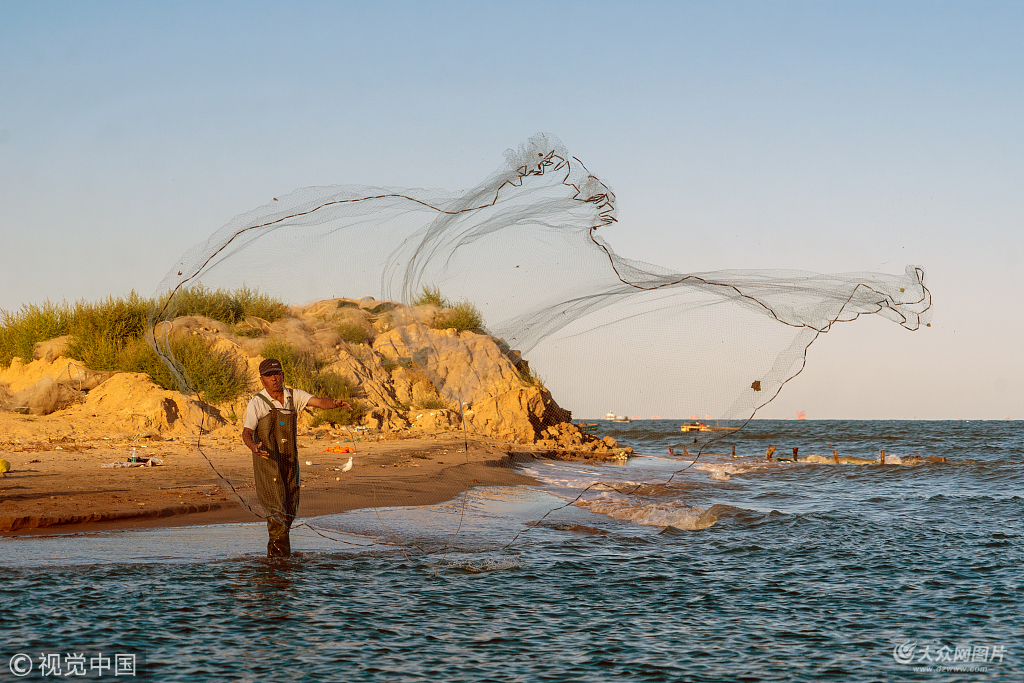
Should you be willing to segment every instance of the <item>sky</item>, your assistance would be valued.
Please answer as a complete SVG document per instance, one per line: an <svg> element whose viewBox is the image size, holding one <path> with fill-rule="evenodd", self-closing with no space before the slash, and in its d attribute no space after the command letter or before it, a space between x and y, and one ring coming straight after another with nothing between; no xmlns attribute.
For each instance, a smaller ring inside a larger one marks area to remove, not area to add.
<svg viewBox="0 0 1024 683"><path fill-rule="evenodd" d="M878 419L1024 419L1024 325L1021 321L1024 240L1024 4L1017 2L558 2L31 3L0 1L0 308L14 312L24 303L152 293L179 256L236 216L300 187L349 183L458 190L474 186L500 165L503 151L542 131L555 135L617 194L620 222L602 232L620 255L690 272L729 268L791 268L821 272L875 271L901 273L908 264L922 266L935 303L932 327L913 332L873 317L839 326L810 347L807 366L758 417Z"/></svg>

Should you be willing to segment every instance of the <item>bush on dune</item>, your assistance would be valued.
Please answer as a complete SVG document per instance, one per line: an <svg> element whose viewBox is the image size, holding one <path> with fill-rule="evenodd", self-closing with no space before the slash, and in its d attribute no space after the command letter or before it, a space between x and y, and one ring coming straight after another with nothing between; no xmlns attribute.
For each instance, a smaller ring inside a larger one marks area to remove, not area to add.
<svg viewBox="0 0 1024 683"><path fill-rule="evenodd" d="M459 331L467 331L482 332L484 328L483 316L477 307L467 300L454 303L443 296L439 288L424 285L421 293L413 299L412 305L417 306L431 305L440 308L434 320L434 328L439 329L455 329Z"/></svg>
<svg viewBox="0 0 1024 683"><path fill-rule="evenodd" d="M71 311L66 303L62 305L47 301L40 305L34 304L23 305L18 313L0 310L0 366L8 367L13 357L20 357L27 362L32 359L34 346L37 342L65 335L70 332L72 318Z"/></svg>
<svg viewBox="0 0 1024 683"><path fill-rule="evenodd" d="M75 307L70 332L72 336L67 351L69 355L83 362L92 369L102 371L121 370L119 359L125 347L144 336L150 302L139 297L133 291L126 299L109 297L106 301L95 303L78 302Z"/></svg>
<svg viewBox="0 0 1024 683"><path fill-rule="evenodd" d="M245 364L232 354L215 350L212 343L201 337L189 335L176 335L170 339L170 350L179 367L183 369L190 385L185 393L195 393L207 403L218 404L234 400L250 392L255 384L254 379ZM156 385L168 390L181 390L167 366L157 355L145 340L140 338L125 347L119 355L119 369L130 372L146 373Z"/></svg>
<svg viewBox="0 0 1024 683"><path fill-rule="evenodd" d="M270 296L244 286L234 290L211 290L201 285L179 291L174 298L174 316L203 316L233 325L253 316L272 322L288 315L289 307ZM162 307L166 301L165 297L158 303Z"/></svg>
<svg viewBox="0 0 1024 683"><path fill-rule="evenodd" d="M0 365L7 367L15 356L31 362L35 344L59 336L70 335L67 353L93 370L140 372L148 374L155 383L168 390L180 389L171 372L144 339L148 316L153 307L167 302L146 299L133 292L127 296L92 302L28 304L15 313L0 310ZM199 337L181 335L171 339L171 351L184 369L192 384L191 388L210 404L233 400L249 390L253 382L247 370L230 354L214 351L211 343ZM199 286L178 292L175 298L176 315L201 315L234 325L250 315L273 321L285 316L289 310L283 303L246 287L235 290L212 290Z"/></svg>
<svg viewBox="0 0 1024 683"><path fill-rule="evenodd" d="M451 307L440 311L435 319L435 328L440 329L455 329L459 331L470 331L479 332L483 330L483 318L479 310L471 303L467 301L457 303Z"/></svg>
<svg viewBox="0 0 1024 683"><path fill-rule="evenodd" d="M450 306L449 302L443 297L439 288L435 286L433 287L424 285L421 293L414 298L412 302L413 306L433 305L443 309Z"/></svg>
<svg viewBox="0 0 1024 683"><path fill-rule="evenodd" d="M342 340L349 343L356 344L362 344L367 342L369 338L369 334L365 328L357 323L351 322L343 322L338 324L337 331Z"/></svg>

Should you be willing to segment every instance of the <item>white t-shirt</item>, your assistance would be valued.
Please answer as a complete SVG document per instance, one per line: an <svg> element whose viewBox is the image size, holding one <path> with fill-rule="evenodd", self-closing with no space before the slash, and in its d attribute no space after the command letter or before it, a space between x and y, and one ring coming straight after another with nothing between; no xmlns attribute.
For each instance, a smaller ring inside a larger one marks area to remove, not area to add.
<svg viewBox="0 0 1024 683"><path fill-rule="evenodd" d="M293 409L297 414L304 409L313 395L301 390L284 387L285 405L282 404L270 396L265 388L251 399L247 407L245 419L243 427L256 430L259 419L270 413L270 406L258 395L263 394L276 408L285 409L290 395L293 402Z"/></svg>

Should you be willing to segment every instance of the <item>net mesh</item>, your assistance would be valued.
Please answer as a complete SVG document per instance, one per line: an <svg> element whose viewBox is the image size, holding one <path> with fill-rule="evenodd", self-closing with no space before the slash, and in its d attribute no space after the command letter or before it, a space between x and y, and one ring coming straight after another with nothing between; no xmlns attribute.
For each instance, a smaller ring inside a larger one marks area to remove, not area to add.
<svg viewBox="0 0 1024 683"><path fill-rule="evenodd" d="M576 494L526 496L501 487L529 483L521 462L537 454L572 450L567 444L594 456L594 439L564 426L572 416L599 417L609 406L630 406L638 412L747 421L803 369L808 347L836 324L870 314L883 316L912 331L927 322L932 302L920 268L910 267L901 275L739 269L687 274L618 256L602 233L621 234L614 193L553 137L541 134L505 154L505 163L477 187L462 192L384 187L332 186L301 189L236 218L184 255L161 283L148 337L185 392L196 394L199 386L173 340L183 334L204 334L203 320L176 316L180 300L195 286L231 289L246 285L294 306L289 316L277 321L248 319L245 329L214 331L225 353L235 353L251 367L269 350L289 349L314 359L318 372L342 377L363 408L362 432L328 429L326 442L352 445L355 464L376 467L372 477L363 470L358 491L344 486L331 468L316 488L315 464L304 470L303 504L320 529L340 529L425 550L448 547L474 523L487 530L488 546L503 546L575 498ZM426 434L461 434L461 445L448 437L428 457L446 465L417 485L424 506L409 510L409 485L395 486L387 463L367 458L389 438L396 463L411 457L394 438L410 429ZM246 462L230 459L202 440L212 425L197 422L197 445L241 502L263 517ZM688 431L679 443L699 457L724 431ZM621 444L603 445L603 455L620 461L629 456ZM467 449L490 452L486 465L470 458ZM490 485L457 499L458 492L474 484ZM212 406L202 414L211 420L228 409Z"/></svg>

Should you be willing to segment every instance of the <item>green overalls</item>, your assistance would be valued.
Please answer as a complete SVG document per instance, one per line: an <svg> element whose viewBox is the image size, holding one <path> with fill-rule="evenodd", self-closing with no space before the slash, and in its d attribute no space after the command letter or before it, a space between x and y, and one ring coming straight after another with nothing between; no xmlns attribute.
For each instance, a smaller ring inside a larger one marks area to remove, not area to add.
<svg viewBox="0 0 1024 683"><path fill-rule="evenodd" d="M297 512L300 490L296 435L297 417L290 394L285 409L278 408L261 392L258 396L270 406L270 412L258 420L256 432L257 440L268 452L269 460L258 454L253 454L253 465L258 497L266 516L269 534L268 557L290 555L289 530Z"/></svg>

